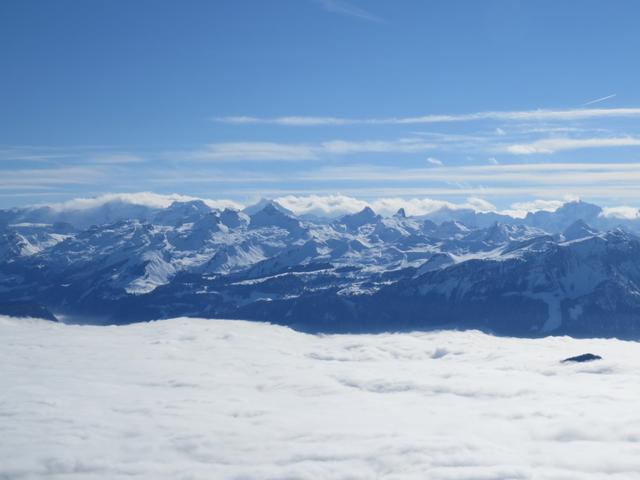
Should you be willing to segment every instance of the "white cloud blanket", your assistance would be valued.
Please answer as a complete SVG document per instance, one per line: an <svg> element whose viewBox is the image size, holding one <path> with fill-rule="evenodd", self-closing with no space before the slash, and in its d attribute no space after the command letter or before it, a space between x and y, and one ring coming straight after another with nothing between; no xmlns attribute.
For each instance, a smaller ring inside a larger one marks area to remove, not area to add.
<svg viewBox="0 0 640 480"><path fill-rule="evenodd" d="M640 473L640 344L615 340L580 340L561 338L530 340L493 337L476 332L439 332L381 335L308 336L282 327L247 322L180 319L121 327L70 326L42 321L0 318L0 479L40 478L63 479L384 479L633 479ZM559 364L560 359L587 352L603 355L603 360L584 364Z"/></svg>

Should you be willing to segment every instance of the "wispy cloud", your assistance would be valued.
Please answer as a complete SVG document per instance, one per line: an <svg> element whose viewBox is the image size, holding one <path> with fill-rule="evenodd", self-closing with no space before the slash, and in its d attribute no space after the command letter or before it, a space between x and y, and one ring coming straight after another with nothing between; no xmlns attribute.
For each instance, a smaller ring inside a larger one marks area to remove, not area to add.
<svg viewBox="0 0 640 480"><path fill-rule="evenodd" d="M426 186L453 185L447 192L469 188L474 191L481 187L505 186L512 193L517 193L518 188L541 186L563 188L571 186L610 188L610 196L617 187L629 188L640 182L640 163L528 163L526 164L509 164L429 167L405 169L367 165L336 167L327 167L299 174L298 179L307 181L341 183L350 182L412 184L419 182Z"/></svg>
<svg viewBox="0 0 640 480"><path fill-rule="evenodd" d="M608 100L617 96L617 94L612 94L603 97L588 101L589 102L584 103L581 105L582 107L591 105L599 103Z"/></svg>
<svg viewBox="0 0 640 480"><path fill-rule="evenodd" d="M2 178L2 182L0 182L0 189L25 189L39 187L45 187L65 185L86 185L91 184L104 177L104 171L98 168L80 167L61 167L57 168L25 169L4 170L1 172Z"/></svg>
<svg viewBox="0 0 640 480"><path fill-rule="evenodd" d="M614 138L584 138L580 139L572 138L551 138L538 140L533 142L508 145L498 148L499 151L517 155L542 154L551 154L560 151L595 148L640 146L640 138L632 137L618 137Z"/></svg>
<svg viewBox="0 0 640 480"><path fill-rule="evenodd" d="M143 156L126 151L117 150L112 147L98 146L89 146L50 147L44 146L17 146L0 148L0 161L40 162L44 163L79 162L86 164L120 164L141 163L146 160Z"/></svg>
<svg viewBox="0 0 640 480"><path fill-rule="evenodd" d="M436 147L435 143L428 142L415 138L400 138L402 139L387 141L349 141L339 140L324 142L320 144L319 150L323 152L335 154L370 153L410 153L421 152L432 149Z"/></svg>
<svg viewBox="0 0 640 480"><path fill-rule="evenodd" d="M266 118L251 116L225 116L221 117L215 117L211 120L215 122L239 125L262 124L272 124L284 126L319 126L342 125L349 125L359 122L356 120L343 118L322 116L287 116Z"/></svg>
<svg viewBox="0 0 640 480"><path fill-rule="evenodd" d="M221 161L251 160L260 161L293 161L312 160L331 155L347 155L361 153L408 153L423 152L435 148L435 144L419 138L401 138L392 140L372 140L358 141L334 140L316 143L302 144L267 142L235 142L210 144L206 148L187 153L186 157L196 160Z"/></svg>
<svg viewBox="0 0 640 480"><path fill-rule="evenodd" d="M328 191L344 190L348 188L394 188L410 190L419 184L421 188L445 194L477 193L485 189L507 189L508 193L518 195L518 189L554 188L554 192L573 186L584 188L583 193L595 187L609 190L608 196L614 196L617 188L629 188L637 192L636 186L640 181L640 163L512 163L508 164L484 164L457 166L431 165L419 168L402 168L372 164L333 166L323 166L319 168L294 170L287 173L286 178L276 172L245 175L239 170L213 172L204 170L194 172L190 175L176 177L172 170L154 172L150 182L163 188L202 184L215 187L219 191L292 191L313 192L323 184L329 185Z"/></svg>
<svg viewBox="0 0 640 480"><path fill-rule="evenodd" d="M403 125L476 121L483 120L510 121L555 121L580 120L598 118L635 118L640 117L640 108L612 108L608 109L598 108L579 108L562 110L546 109L511 111L488 111L460 114L432 114L411 117L357 118L302 116L263 117L240 116L224 117L217 117L212 120L217 122L233 124L270 124L286 126L325 126L369 124L374 125Z"/></svg>
<svg viewBox="0 0 640 480"><path fill-rule="evenodd" d="M109 165L116 165L133 164L142 163L146 160L141 156L129 153L105 153L103 154L99 154L93 155L88 158L88 163L96 164Z"/></svg>
<svg viewBox="0 0 640 480"><path fill-rule="evenodd" d="M426 161L427 161L427 163L431 165L442 166L443 164L444 163L440 160L436 158L432 157L428 157Z"/></svg>
<svg viewBox="0 0 640 480"><path fill-rule="evenodd" d="M205 148L188 154L189 158L197 160L222 161L247 160L270 161L277 161L308 160L317 158L316 151L312 146L303 144L293 144L269 142L229 142L225 143L218 143L207 145Z"/></svg>
<svg viewBox="0 0 640 480"><path fill-rule="evenodd" d="M363 9L345 1L341 0L316 0L316 3L322 6L323 9L329 12L338 14L357 18L363 20L374 22L382 22L382 19Z"/></svg>
<svg viewBox="0 0 640 480"><path fill-rule="evenodd" d="M10 161L33 162L45 162L62 159L71 157L70 155L65 153L40 153L24 149L4 149L0 151L0 161Z"/></svg>

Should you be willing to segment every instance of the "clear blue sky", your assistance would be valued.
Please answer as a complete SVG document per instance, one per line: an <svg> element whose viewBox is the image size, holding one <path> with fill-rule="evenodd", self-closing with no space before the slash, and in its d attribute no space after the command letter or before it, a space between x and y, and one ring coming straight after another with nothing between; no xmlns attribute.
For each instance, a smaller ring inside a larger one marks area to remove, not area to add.
<svg viewBox="0 0 640 480"><path fill-rule="evenodd" d="M216 1L70 0L5 0L0 5L0 206L53 202L111 192L149 191L248 201L263 196L343 194L365 199L394 197L429 198L463 203L473 196L505 209L514 203L579 197L611 205L640 205L636 192L640 174L640 64L636 57L640 50L639 1L400 0L220 0Z"/></svg>

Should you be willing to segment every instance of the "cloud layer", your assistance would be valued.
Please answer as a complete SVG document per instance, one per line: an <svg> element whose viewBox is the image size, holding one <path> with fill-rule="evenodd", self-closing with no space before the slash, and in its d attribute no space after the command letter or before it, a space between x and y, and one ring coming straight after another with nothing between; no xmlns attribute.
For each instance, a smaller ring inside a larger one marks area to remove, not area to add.
<svg viewBox="0 0 640 480"><path fill-rule="evenodd" d="M2 432L10 441L0 442L0 478L9 478L176 479L207 480L213 478L273 479L278 478L352 480L379 478L451 480L476 479L552 480L577 478L588 480L635 478L640 470L638 390L640 366L636 343L616 340L579 340L561 337L532 340L493 337L475 332L440 332L364 335L310 336L281 327L253 322L178 319L116 327L73 326L33 320L0 318L0 334L5 342L0 354L3 373L0 377ZM560 359L586 352L598 353L605 359L589 364L561 364Z"/></svg>
<svg viewBox="0 0 640 480"><path fill-rule="evenodd" d="M458 203L428 198L406 198L394 197L380 198L369 201L362 200L346 195L335 194L337 195L313 195L303 196L289 195L274 198L278 203L297 214L304 215L311 215L325 217L332 217L357 212L368 206L378 213L387 216L395 214L401 208L405 209L406 214L412 216L418 216L432 213L443 208L458 209L470 209L474 211L495 211L496 207L484 199L471 197L464 202Z"/></svg>
<svg viewBox="0 0 640 480"><path fill-rule="evenodd" d="M217 200L207 199L201 199L187 195L171 194L167 195L150 192L137 192L135 193L112 193L100 195L92 198L78 198L62 202L49 204L47 205L55 211L63 211L86 210L97 208L109 203L116 202L145 206L153 208L165 208L169 206L174 202L186 202L196 200L203 200L206 204L212 208L234 208L238 209L242 208L242 204L230 200L222 199Z"/></svg>
<svg viewBox="0 0 640 480"><path fill-rule="evenodd" d="M455 210L467 209L479 212L496 212L521 217L532 211L544 210L552 211L558 208L564 203L575 198L567 197L562 200L535 200L528 202L515 203L505 210L501 210L485 199L477 197L469 197L460 202L455 202L422 197L407 198L399 197L383 197L367 200L341 194L313 195L295 195L289 194L272 198L284 207L298 215L308 215L329 218L360 211L366 207L370 207L379 214L390 216L396 213L400 208L404 209L407 215L414 216L427 215L443 208ZM211 199L175 194L166 195L149 192L139 192L135 193L110 193L91 198L80 198L46 205L56 212L69 212L96 209L111 203L122 203L157 208L166 208L174 202L186 202L196 200L201 200L210 207L216 209L232 208L241 209L249 205L226 199ZM630 215L631 206L608 207L606 215ZM33 207L46 206L40 204Z"/></svg>

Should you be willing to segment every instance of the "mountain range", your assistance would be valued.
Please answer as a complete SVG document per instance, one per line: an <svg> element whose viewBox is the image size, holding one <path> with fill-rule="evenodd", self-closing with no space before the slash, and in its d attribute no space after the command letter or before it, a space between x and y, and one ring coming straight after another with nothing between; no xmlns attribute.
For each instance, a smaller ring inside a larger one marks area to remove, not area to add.
<svg viewBox="0 0 640 480"><path fill-rule="evenodd" d="M201 200L177 201L166 207L153 207L116 200L92 208L72 209L40 207L0 210L0 314L41 317L75 323L116 324L183 316L258 320L287 325L308 332L368 332L447 328L475 328L502 335L527 336L559 335L640 338L640 219L608 217L600 206L581 201L569 202L554 211L529 212L523 219L495 212L442 208L425 216L408 216L402 208L393 216L381 216L369 208L336 218L299 217L274 201L264 200L243 210L213 208Z"/></svg>

